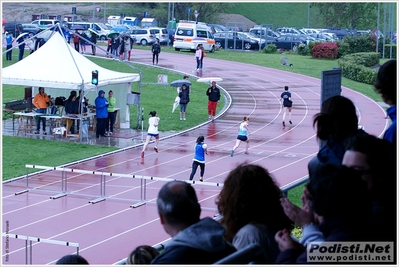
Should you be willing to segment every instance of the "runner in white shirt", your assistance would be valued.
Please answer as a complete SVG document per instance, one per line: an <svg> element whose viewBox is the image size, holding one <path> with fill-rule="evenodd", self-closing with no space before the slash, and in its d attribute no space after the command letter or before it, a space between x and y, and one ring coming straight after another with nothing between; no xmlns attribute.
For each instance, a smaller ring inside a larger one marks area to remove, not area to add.
<svg viewBox="0 0 399 267"><path fill-rule="evenodd" d="M240 125L239 132L237 138L236 143L231 152L230 155L232 157L234 156L234 152L239 146L241 142L242 141L246 142L246 149L244 153L248 155L250 153L248 152L249 146L249 141L250 141L248 137L249 133L248 124L249 126L249 118L245 116L243 119L243 121Z"/></svg>
<svg viewBox="0 0 399 267"><path fill-rule="evenodd" d="M160 118L156 116L156 111L152 111L148 114L151 115L151 116L148 121L149 127L148 129L146 141L143 147L143 149L141 153L141 158L144 158L144 152L146 149L146 148L151 140L152 137L155 137L155 143L154 150L157 154L158 153L158 149L157 148L159 141L159 135L158 126L160 119Z"/></svg>

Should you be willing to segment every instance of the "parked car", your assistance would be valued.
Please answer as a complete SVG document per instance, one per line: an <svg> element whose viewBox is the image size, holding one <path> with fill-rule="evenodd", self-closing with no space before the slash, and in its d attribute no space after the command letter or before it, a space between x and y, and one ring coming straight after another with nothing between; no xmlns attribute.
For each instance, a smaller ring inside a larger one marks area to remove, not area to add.
<svg viewBox="0 0 399 267"><path fill-rule="evenodd" d="M314 38L315 38L324 42L334 42L338 40L338 38L335 34L321 33L314 33L309 35Z"/></svg>
<svg viewBox="0 0 399 267"><path fill-rule="evenodd" d="M22 32L25 33L25 32L28 33L33 33L31 34L35 35L41 31L41 29L37 26L39 25L31 24L22 24L22 28L23 28Z"/></svg>
<svg viewBox="0 0 399 267"><path fill-rule="evenodd" d="M22 24L18 23L8 22L4 24L4 31L7 32L12 33L13 37L16 37L23 32L23 29Z"/></svg>
<svg viewBox="0 0 399 267"><path fill-rule="evenodd" d="M296 51L299 44L304 43L302 44L306 44L306 39L300 36L296 35L291 35L285 34L287 35L283 35L277 38L276 39L274 43L275 44L277 49L292 50Z"/></svg>
<svg viewBox="0 0 399 267"><path fill-rule="evenodd" d="M168 30L165 28L150 28L150 29L155 31L156 39L160 40L159 41L159 44L166 45L168 42L169 37Z"/></svg>
<svg viewBox="0 0 399 267"><path fill-rule="evenodd" d="M218 32L214 34L215 44L217 48L231 49L254 50L258 50L259 48L259 41L248 38L244 34L236 32Z"/></svg>
<svg viewBox="0 0 399 267"><path fill-rule="evenodd" d="M59 20L43 19L38 19L40 20L35 20L30 23L32 24L36 24L41 30L45 30L46 29L50 26L54 26L56 24L61 22Z"/></svg>
<svg viewBox="0 0 399 267"><path fill-rule="evenodd" d="M280 33L280 34L284 34L299 35L303 35L300 31L295 28L287 27L279 27L275 29L277 30L276 31Z"/></svg>
<svg viewBox="0 0 399 267"><path fill-rule="evenodd" d="M247 38L258 41L261 45L261 49L262 49L269 44L274 42L275 38L269 37L266 38L262 37L262 38L250 32L243 32L238 34L243 35L247 36L245 37Z"/></svg>
<svg viewBox="0 0 399 267"><path fill-rule="evenodd" d="M254 34L258 36L259 37L269 37L276 38L281 36L281 34L274 31L270 28L258 27L257 26L250 29L249 32Z"/></svg>
<svg viewBox="0 0 399 267"><path fill-rule="evenodd" d="M154 29L146 28L142 28L140 29L136 29L129 31L130 34L132 38L134 38L136 43L144 46L149 45L153 45L151 44L155 43L156 37L156 32Z"/></svg>
<svg viewBox="0 0 399 267"><path fill-rule="evenodd" d="M207 24L208 28L209 26L209 31L213 34L215 34L217 32L229 31L227 30L229 29L224 26L219 24Z"/></svg>

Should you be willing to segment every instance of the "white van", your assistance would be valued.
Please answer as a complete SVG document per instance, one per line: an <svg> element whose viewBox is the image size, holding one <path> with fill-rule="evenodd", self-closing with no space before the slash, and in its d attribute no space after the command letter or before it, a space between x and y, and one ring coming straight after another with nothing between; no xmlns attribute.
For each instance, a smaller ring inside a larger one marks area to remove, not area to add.
<svg viewBox="0 0 399 267"><path fill-rule="evenodd" d="M212 34L208 29L207 23L200 22L196 23L195 21L180 20L176 27L173 46L177 52L182 49L195 51L198 44L203 44L203 46L206 51L213 52L215 51L215 42L214 38Z"/></svg>
<svg viewBox="0 0 399 267"><path fill-rule="evenodd" d="M109 28L103 23L99 23L81 22L68 22L68 27L70 30L72 26L75 25L80 25L86 30L84 31L88 31L89 28L94 29L99 35L99 39L102 40L107 40L107 37L110 32Z"/></svg>
<svg viewBox="0 0 399 267"><path fill-rule="evenodd" d="M38 19L40 20L35 20L31 22L31 24L35 24L38 25L39 28L43 30L48 29L49 26L53 26L58 23L60 23L60 21L58 20L42 19Z"/></svg>

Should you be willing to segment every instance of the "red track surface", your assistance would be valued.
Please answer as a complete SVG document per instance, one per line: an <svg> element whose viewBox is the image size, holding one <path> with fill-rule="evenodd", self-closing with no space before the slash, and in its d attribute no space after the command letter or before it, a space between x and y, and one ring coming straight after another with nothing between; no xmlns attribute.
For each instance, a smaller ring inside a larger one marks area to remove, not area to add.
<svg viewBox="0 0 399 267"><path fill-rule="evenodd" d="M193 55L171 54L163 52L160 56L160 67L170 68L180 72L203 77L221 77L225 80L219 83L232 97L231 107L213 123L209 123L184 134L160 140L159 153L152 151L153 144L149 144L144 160L140 159L141 146L69 166L76 169L122 174L130 174L186 180L190 173L195 140L200 135L204 135L210 151L207 160L204 181L209 182L222 183L228 172L238 164L244 162L260 164L269 170L281 186L285 185L307 175L307 163L316 154L318 147L312 123L313 115L320 110L320 80L302 75L251 65L205 58L203 72L198 75L195 71L195 61ZM9 233L63 241L76 242L80 244L80 253L92 264L112 264L126 257L136 246L144 244L153 245L163 242L170 237L164 231L158 219L155 202L156 195L164 182L158 181L148 181L146 194L147 204L134 209L129 207L140 199L140 179L119 178L116 174L106 178L106 196L110 198L94 205L87 202L100 194L100 176L67 172L68 192L82 195L70 195L57 199L50 199L55 193L32 191L18 195L13 194L26 188L26 180L19 180L3 184L3 234L6 230L6 221ZM343 88L343 95L353 100L357 106L361 125L370 133L379 136L384 132L387 126L384 110L372 100L347 88ZM64 255L77 251L72 247L35 243L33 247L33 264L51 264ZM215 215L217 211L214 202L221 187L195 183L195 188L203 209L202 217ZM234 146L239 124L243 116L250 116L251 145L249 156L243 153L244 145L238 148L233 158L229 156L230 149ZM49 171L30 178L29 187L55 191L61 191L61 171ZM294 101L292 124L282 128L282 111L279 97L285 84L290 87ZM25 241L9 239L8 261L5 261L5 253L3 245L3 264L25 264ZM152 59L148 51L133 50L133 61L150 64ZM193 83L193 90L205 90L209 85ZM198 170L195 180L200 176Z"/></svg>

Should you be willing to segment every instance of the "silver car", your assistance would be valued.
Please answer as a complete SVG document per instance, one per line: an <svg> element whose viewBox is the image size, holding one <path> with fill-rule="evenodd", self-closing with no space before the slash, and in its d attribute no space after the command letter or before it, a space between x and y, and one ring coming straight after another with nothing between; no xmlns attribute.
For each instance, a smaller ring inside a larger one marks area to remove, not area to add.
<svg viewBox="0 0 399 267"><path fill-rule="evenodd" d="M169 38L168 30L165 28L150 28L150 29L155 31L156 38L159 40L159 44L165 44L165 46L168 42Z"/></svg>
<svg viewBox="0 0 399 267"><path fill-rule="evenodd" d="M149 45L153 45L151 44L155 43L156 37L156 32L154 29L146 28L143 28L139 29L134 29L130 31L129 30L131 37L135 39L135 43L140 44L144 46Z"/></svg>

